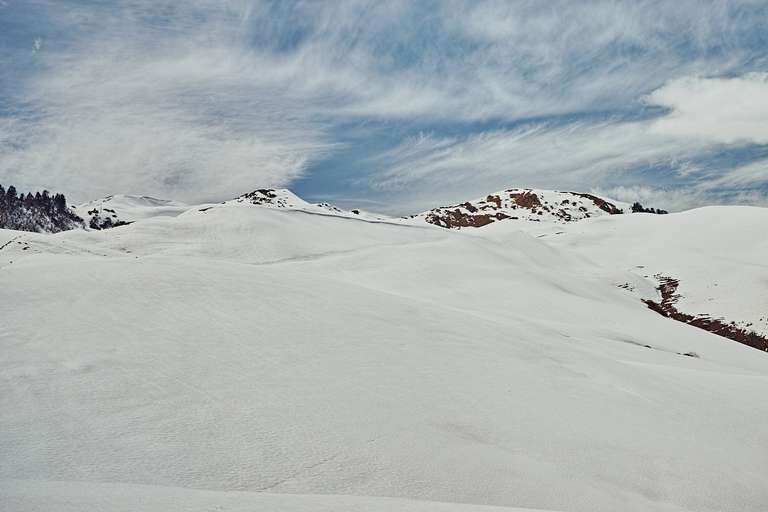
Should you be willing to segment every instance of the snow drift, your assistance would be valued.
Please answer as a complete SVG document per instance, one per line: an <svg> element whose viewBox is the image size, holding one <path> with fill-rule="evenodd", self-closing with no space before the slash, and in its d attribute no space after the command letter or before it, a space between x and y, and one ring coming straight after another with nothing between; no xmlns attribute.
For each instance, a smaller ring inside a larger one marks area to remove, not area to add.
<svg viewBox="0 0 768 512"><path fill-rule="evenodd" d="M476 510L485 505L568 511L760 511L768 501L768 400L768 355L648 310L641 299L658 298L656 273L680 278L680 308L758 324L768 305L764 286L768 246L761 234L768 220L765 209L726 207L666 215L598 215L576 222L497 222L480 230L443 230L424 222L368 219L300 203L294 203L268 208L248 198L187 208L177 216L153 215L107 231L71 231L50 235L0 230L0 307L5 321L0 326L0 506L9 510L197 509L348 510Z"/></svg>

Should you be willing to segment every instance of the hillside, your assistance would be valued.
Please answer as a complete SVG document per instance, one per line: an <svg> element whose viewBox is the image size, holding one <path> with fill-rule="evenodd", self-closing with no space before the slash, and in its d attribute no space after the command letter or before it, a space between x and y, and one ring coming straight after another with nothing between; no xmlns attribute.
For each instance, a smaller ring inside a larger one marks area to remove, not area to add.
<svg viewBox="0 0 768 512"><path fill-rule="evenodd" d="M158 199L146 196L120 195L111 195L103 198L87 202L73 207L73 211L87 221L84 223L91 229L99 230L126 225L141 219L145 219L157 216L175 216L189 209L186 205L174 201Z"/></svg>
<svg viewBox="0 0 768 512"><path fill-rule="evenodd" d="M489 194L485 197L450 206L435 208L409 218L442 227L459 229L469 227L481 227L501 220L517 220L535 222L565 223L598 216L619 214L623 213L627 205L620 203L616 204L590 194L514 188Z"/></svg>
<svg viewBox="0 0 768 512"><path fill-rule="evenodd" d="M526 223L542 229L521 231L520 223L502 222L477 230L438 229L424 222L371 221L295 202L286 204L263 207L246 197L220 204L194 206L175 216L154 215L108 231L75 230L51 235L0 230L0 299L7 321L0 328L0 508L18 510L55 509L298 510L471 510L487 505L567 511L759 511L768 500L768 459L758 447L768 445L768 404L761 395L768 380L768 355L655 313L641 299L658 298L656 273L680 279L680 309L758 323L752 314L768 309L760 281L766 274L765 209L726 207L666 215L594 215L578 222Z"/></svg>
<svg viewBox="0 0 768 512"><path fill-rule="evenodd" d="M230 202L245 203L271 208L302 211L316 214L337 216L372 221L392 221L392 218L382 215L366 212L358 209L346 210L337 207L329 203L320 203L312 204L300 198L287 189L258 189L248 193L244 194Z"/></svg>
<svg viewBox="0 0 768 512"><path fill-rule="evenodd" d="M752 331L764 337L768 337L768 295L764 292L768 271L765 256L768 252L768 238L756 235L760 225L768 224L768 208L730 206L726 207L708 207L666 216L640 215L600 219L594 222L575 225L568 231L547 236L548 243L563 250L582 254L608 268L627 270L638 277L660 285L669 278L678 282L675 289L675 308L681 312L703 318L722 319L727 323L734 322L738 327ZM659 301L660 296L646 297Z"/></svg>

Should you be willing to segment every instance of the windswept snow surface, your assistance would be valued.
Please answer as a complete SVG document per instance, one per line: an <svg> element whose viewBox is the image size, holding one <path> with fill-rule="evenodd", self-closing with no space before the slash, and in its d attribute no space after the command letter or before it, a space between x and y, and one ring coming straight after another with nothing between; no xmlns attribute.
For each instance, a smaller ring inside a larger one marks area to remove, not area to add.
<svg viewBox="0 0 768 512"><path fill-rule="evenodd" d="M18 512L81 512L85 510L110 510L116 512L166 512L170 510L182 510L186 512L243 512L266 511L303 512L480 512L545 512L540 510L433 502L392 498L327 495L307 495L212 491L123 484L100 484L75 482L2 481L0 485L0 496L6 500L0 504Z"/></svg>
<svg viewBox="0 0 768 512"><path fill-rule="evenodd" d="M721 318L768 337L768 209L754 207L718 206L698 209L667 216L636 214L622 218L605 218L571 227L559 236L553 235L546 241L563 250L580 253L608 267L626 270L639 277L653 279L655 275L672 277L680 281L677 309L685 313Z"/></svg>
<svg viewBox="0 0 768 512"><path fill-rule="evenodd" d="M0 273L0 473L0 510L475 510L474 504L570 511L764 511L768 506L768 355L654 313L639 298L655 294L653 272L678 276L692 308L729 299L734 313L765 305L766 210L726 207L663 216L627 215L607 216L525 233L509 222L470 231L362 220L300 209L262 208L238 201L192 208L177 217L152 217L109 231L73 231L51 235L0 231ZM715 276L719 287L735 278L741 294L698 295Z"/></svg>
<svg viewBox="0 0 768 512"><path fill-rule="evenodd" d="M119 194L107 196L103 198L84 203L72 208L75 213L86 221L86 226L96 216L102 220L108 218L114 223L121 222L131 223L137 220L160 216L177 216L190 208L182 203L174 201L154 198L146 196L140 196Z"/></svg>

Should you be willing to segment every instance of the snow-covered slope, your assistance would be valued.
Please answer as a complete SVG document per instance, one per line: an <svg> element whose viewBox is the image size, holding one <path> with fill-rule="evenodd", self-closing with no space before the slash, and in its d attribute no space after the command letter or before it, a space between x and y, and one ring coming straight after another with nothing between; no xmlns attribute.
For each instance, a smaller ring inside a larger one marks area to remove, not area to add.
<svg viewBox="0 0 768 512"><path fill-rule="evenodd" d="M0 481L0 505L15 512L74 512L110 510L116 512L166 512L176 510L187 512L243 512L266 511L297 512L489 512L546 512L541 510L486 506L367 496L276 494L260 492L229 492L123 484L101 484L74 482Z"/></svg>
<svg viewBox="0 0 768 512"><path fill-rule="evenodd" d="M658 283L661 277L669 277L679 281L676 306L681 311L693 315L724 319L768 337L768 237L762 233L768 225L768 208L732 207L708 207L665 216L642 214L613 218L603 218L593 222L580 224L557 235L552 234L546 239L553 245L566 251L581 253L610 269L625 270L639 277Z"/></svg>
<svg viewBox="0 0 768 512"><path fill-rule="evenodd" d="M763 511L768 498L768 400L768 356L756 350L662 316L647 308L639 299L655 296L655 271L679 276L682 293L699 296L685 284L722 271L722 280L763 282L768 252L763 236L765 210L726 208L667 215L606 215L528 235L510 221L479 230L442 230L430 226L364 221L348 215L324 214L306 206L256 208L251 201L193 207L175 217L154 216L115 230L45 234L0 231L0 306L5 322L0 323L0 481L0 509L313 510L473 510L472 505L494 505L568 511ZM765 291L757 284L737 295L707 295L746 304L765 304Z"/></svg>
<svg viewBox="0 0 768 512"><path fill-rule="evenodd" d="M559 224L594 217L621 213L628 208L622 203L614 203L590 194L532 189L520 189L514 188L490 194L485 197L455 205L436 208L408 218L413 222L424 222L447 228L481 227L502 220L517 220L537 222L553 222Z"/></svg>
<svg viewBox="0 0 768 512"><path fill-rule="evenodd" d="M139 196L118 194L107 196L101 199L93 200L79 205L73 208L74 212L85 220L85 224L91 228L98 229L131 223L137 220L160 216L176 216L190 208L179 202L154 198L146 196Z"/></svg>
<svg viewBox="0 0 768 512"><path fill-rule="evenodd" d="M286 189L258 189L227 202L245 203L263 207L287 210L296 210L311 213L344 217L373 221L394 221L390 217L374 214L357 209L349 210L344 210L329 203L321 203L313 204L305 201Z"/></svg>

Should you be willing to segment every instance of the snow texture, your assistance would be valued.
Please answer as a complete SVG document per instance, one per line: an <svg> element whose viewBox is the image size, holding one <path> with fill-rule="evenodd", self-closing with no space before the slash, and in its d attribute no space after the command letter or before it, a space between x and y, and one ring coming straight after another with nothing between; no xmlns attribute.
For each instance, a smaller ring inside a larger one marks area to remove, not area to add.
<svg viewBox="0 0 768 512"><path fill-rule="evenodd" d="M681 308L758 324L767 309L766 278L768 209L732 207L708 208L670 215L596 215L576 223L498 222L479 230L443 230L425 223L362 219L283 196L286 206L259 207L247 197L221 204L192 206L177 215L136 215L132 224L105 231L74 230L52 235L0 230L0 414L0 510L360 510L467 511L486 505L565 511L765 511L768 504L768 354L661 316L645 307L641 298L656 297L657 273L680 278Z"/></svg>

